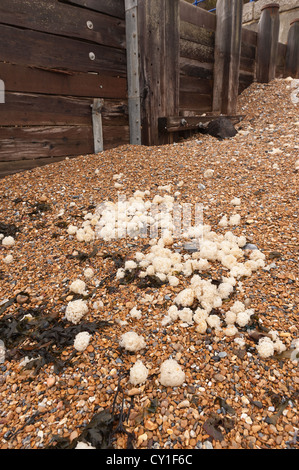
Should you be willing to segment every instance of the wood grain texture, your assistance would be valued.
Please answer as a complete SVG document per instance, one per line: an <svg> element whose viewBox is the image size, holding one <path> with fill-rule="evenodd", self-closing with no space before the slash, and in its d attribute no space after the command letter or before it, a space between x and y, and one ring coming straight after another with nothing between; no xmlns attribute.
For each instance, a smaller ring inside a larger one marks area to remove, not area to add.
<svg viewBox="0 0 299 470"><path fill-rule="evenodd" d="M284 76L291 76L297 79L299 78L299 19L291 24L290 29L288 35L285 59L286 57L285 69ZM278 50L278 55L280 52Z"/></svg>
<svg viewBox="0 0 299 470"><path fill-rule="evenodd" d="M184 92L180 92L180 112L185 111L183 110L190 111L195 111L199 114L210 111L212 111L212 94L199 94L198 92L192 93Z"/></svg>
<svg viewBox="0 0 299 470"><path fill-rule="evenodd" d="M242 15L243 3L239 0L218 0L216 13L217 19L217 26L215 38L215 47L214 78L213 101L213 111L231 115L236 112L239 82L239 76L241 49L242 21Z"/></svg>
<svg viewBox="0 0 299 470"><path fill-rule="evenodd" d="M25 171L29 171L35 168L53 164L57 163L61 161L65 160L66 156L59 157L53 157L33 159L21 160L5 162L0 162L0 179L13 174ZM69 156L69 158L74 158L77 156Z"/></svg>
<svg viewBox="0 0 299 470"><path fill-rule="evenodd" d="M43 127L36 126L32 127L0 127L0 161L8 161L39 158L63 156L86 154L93 153L93 139L92 126L88 127L72 126L57 126L53 127L47 126Z"/></svg>
<svg viewBox="0 0 299 470"><path fill-rule="evenodd" d="M30 126L28 125L51 126L72 125L87 126L91 126L91 109L92 99L78 99L80 98L29 94L14 93L6 92L5 106L0 106L0 126Z"/></svg>
<svg viewBox="0 0 299 470"><path fill-rule="evenodd" d="M183 57L195 60L198 62L209 63L214 63L214 47L208 46L183 39L180 39L180 56Z"/></svg>
<svg viewBox="0 0 299 470"><path fill-rule="evenodd" d="M207 79L212 79L213 77L213 63L211 62L212 63L199 62L195 60L182 57L180 57L180 71L181 75L187 75L187 76L200 78Z"/></svg>
<svg viewBox="0 0 299 470"><path fill-rule="evenodd" d="M270 7L262 10L261 16L258 27L257 61L256 76L258 82L263 83L267 83L274 79L276 74L276 67L279 32L280 25L279 12L279 8L274 7Z"/></svg>
<svg viewBox="0 0 299 470"><path fill-rule="evenodd" d="M211 47L214 47L215 35L213 31L205 29L204 27L200 27L196 25L187 22L181 21L180 26L180 38L183 39Z"/></svg>
<svg viewBox="0 0 299 470"><path fill-rule="evenodd" d="M124 49L126 44L125 31L125 24L124 20L93 11L86 10L72 5L67 5L56 0L48 0L44 1L36 0L2 0L0 3L0 22L7 25L16 26L42 32L85 40L112 47ZM92 23L92 28L87 25Z"/></svg>
<svg viewBox="0 0 299 470"><path fill-rule="evenodd" d="M1 37L0 46L0 58L2 62L7 62L20 65L42 67L49 69L59 69L68 71L108 73L114 75L126 76L126 54L124 50L117 49L95 44L90 44L79 40L56 36L30 30L26 30L4 25L0 25L0 33ZM90 53L94 54L95 60L90 60Z"/></svg>
<svg viewBox="0 0 299 470"><path fill-rule="evenodd" d="M75 72L63 73L63 71L50 70L0 62L0 76L5 83L7 92L19 92L71 96L75 97L122 98L127 98L127 82L125 77L114 77L109 75L99 74L94 74Z"/></svg>
<svg viewBox="0 0 299 470"><path fill-rule="evenodd" d="M65 3L76 5L92 10L103 13L119 18L124 19L125 17L124 0L61 0Z"/></svg>
<svg viewBox="0 0 299 470"><path fill-rule="evenodd" d="M189 22L205 29L215 31L216 29L216 15L207 11L203 9L188 3L183 0L180 0L180 13L181 21Z"/></svg>
<svg viewBox="0 0 299 470"><path fill-rule="evenodd" d="M166 0L162 2L158 0L144 0L140 5L138 12L138 22L140 53L140 83L141 105L142 144L147 145L156 145L163 142L159 140L158 123L158 117L170 114L177 114L179 107L179 34L180 29L179 22L179 0Z"/></svg>

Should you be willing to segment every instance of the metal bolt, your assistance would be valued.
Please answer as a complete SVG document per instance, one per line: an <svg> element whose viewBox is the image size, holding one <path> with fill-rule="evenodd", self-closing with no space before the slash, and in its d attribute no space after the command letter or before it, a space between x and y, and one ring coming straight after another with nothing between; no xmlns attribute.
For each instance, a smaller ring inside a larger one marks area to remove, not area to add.
<svg viewBox="0 0 299 470"><path fill-rule="evenodd" d="M87 28L92 30L93 29L93 25L92 21L87 21L86 25L87 23Z"/></svg>
<svg viewBox="0 0 299 470"><path fill-rule="evenodd" d="M96 57L94 53L92 52L90 52L89 55L90 60L93 60L91 61L95 60Z"/></svg>

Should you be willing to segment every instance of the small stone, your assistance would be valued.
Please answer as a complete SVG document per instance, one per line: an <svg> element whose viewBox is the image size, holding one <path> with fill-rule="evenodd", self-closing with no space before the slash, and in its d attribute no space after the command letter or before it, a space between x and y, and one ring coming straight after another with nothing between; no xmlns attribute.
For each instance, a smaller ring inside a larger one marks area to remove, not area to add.
<svg viewBox="0 0 299 470"><path fill-rule="evenodd" d="M49 377L47 380L47 387L50 388L54 385L56 381L55 377Z"/></svg>
<svg viewBox="0 0 299 470"><path fill-rule="evenodd" d="M22 305L23 304L27 302L28 302L29 298L29 296L24 294L18 294L16 298L17 303Z"/></svg>
<svg viewBox="0 0 299 470"><path fill-rule="evenodd" d="M132 396L137 395L141 393L141 389L135 388L133 388L127 391L127 395Z"/></svg>
<svg viewBox="0 0 299 470"><path fill-rule="evenodd" d="M148 421L145 421L144 425L145 429L150 430L148 431L152 431L155 430L158 426L158 425L150 420L146 420Z"/></svg>
<svg viewBox="0 0 299 470"><path fill-rule="evenodd" d="M138 437L137 444L138 445L142 444L142 443L148 439L148 437L147 433L144 433Z"/></svg>
<svg viewBox="0 0 299 470"><path fill-rule="evenodd" d="M222 373L218 373L214 375L214 379L218 382L222 382L226 380L226 377L221 374Z"/></svg>
<svg viewBox="0 0 299 470"><path fill-rule="evenodd" d="M221 358L223 358L227 356L227 353L224 351L220 351L222 352L219 352L218 356Z"/></svg>
<svg viewBox="0 0 299 470"><path fill-rule="evenodd" d="M261 426L259 425L253 425L251 429L253 433L257 433L261 430Z"/></svg>
<svg viewBox="0 0 299 470"><path fill-rule="evenodd" d="M180 402L177 407L180 409L181 408L183 408L190 407L190 403L189 400L185 400L181 402Z"/></svg>
<svg viewBox="0 0 299 470"><path fill-rule="evenodd" d="M79 435L77 431L73 431L70 435L70 441L72 441L78 437Z"/></svg>

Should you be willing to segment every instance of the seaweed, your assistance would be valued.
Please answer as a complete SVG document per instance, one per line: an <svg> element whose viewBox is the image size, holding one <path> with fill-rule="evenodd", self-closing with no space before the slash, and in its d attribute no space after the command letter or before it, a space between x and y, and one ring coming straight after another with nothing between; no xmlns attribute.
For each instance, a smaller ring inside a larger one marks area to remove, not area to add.
<svg viewBox="0 0 299 470"><path fill-rule="evenodd" d="M20 232L20 228L18 227L14 224L7 224L3 222L0 222L0 233L4 235L5 237L10 236L15 237L16 233L19 232Z"/></svg>
<svg viewBox="0 0 299 470"><path fill-rule="evenodd" d="M232 428L233 430L234 420L230 419L226 417L223 418L218 415L215 413L211 413L211 416L204 422L203 427L206 433L210 436L215 440L217 440L221 441L224 439L223 432L227 433L231 431Z"/></svg>
<svg viewBox="0 0 299 470"><path fill-rule="evenodd" d="M119 253L111 253L109 254L107 253L103 255L103 259L106 259L111 258L113 261L115 265L116 269L117 269L121 268L124 264L124 256Z"/></svg>
<svg viewBox="0 0 299 470"><path fill-rule="evenodd" d="M32 211L30 213L29 211L29 216L39 215L45 212L51 211L51 207L49 203L41 202L37 202L33 204L31 204Z"/></svg>
<svg viewBox="0 0 299 470"><path fill-rule="evenodd" d="M9 360L27 356L31 361L27 363L26 368L35 368L35 376L41 368L46 364L53 363L55 371L61 371L76 354L75 349L71 354L67 361L61 359L61 355L65 348L73 345L74 339L77 334L82 331L86 331L91 334L100 329L110 326L112 323L103 320L91 322L82 322L77 325L70 324L64 319L58 321L55 314L45 312L47 306L43 305L42 307L25 309L21 307L13 314L4 315L0 322L0 338L5 341L7 352L6 358ZM12 299L5 304L11 304L14 299Z"/></svg>
<svg viewBox="0 0 299 470"><path fill-rule="evenodd" d="M66 439L62 439L57 436L53 436L52 441L56 441L56 444L46 447L49 449L57 448L62 449L72 449L76 448L77 444L82 442L88 444L97 449L113 449L113 440L118 433L122 433L127 435L127 449L132 449L135 438L134 433L131 433L126 430L124 423L129 417L133 404L133 398L132 396L129 408L128 413L124 413L124 406L125 402L124 397L124 393L120 383L121 381L127 374L127 372L119 377L118 384L111 410L107 409L95 414L79 436L71 442ZM121 396L121 402L119 412L117 414L117 400L120 394Z"/></svg>
<svg viewBox="0 0 299 470"><path fill-rule="evenodd" d="M95 256L98 252L98 248L96 245L90 253L87 253L79 251L78 252L78 253L74 255L72 254L67 255L67 258L70 259L77 259L81 262L83 262Z"/></svg>
<svg viewBox="0 0 299 470"><path fill-rule="evenodd" d="M220 408L221 408L226 412L229 414L234 415L236 414L236 412L230 405L226 403L225 399L221 398L222 397L217 396L214 403L219 403Z"/></svg>

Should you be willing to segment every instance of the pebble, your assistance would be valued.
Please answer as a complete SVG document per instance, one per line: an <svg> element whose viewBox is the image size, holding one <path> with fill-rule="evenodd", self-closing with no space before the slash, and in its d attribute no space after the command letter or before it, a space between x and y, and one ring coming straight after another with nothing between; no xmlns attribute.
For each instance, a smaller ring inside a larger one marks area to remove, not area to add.
<svg viewBox="0 0 299 470"><path fill-rule="evenodd" d="M49 377L47 380L47 387L50 388L54 385L56 381L55 377Z"/></svg>
<svg viewBox="0 0 299 470"><path fill-rule="evenodd" d="M218 382L222 382L226 380L226 377L220 373L218 373L214 375L214 379Z"/></svg>
<svg viewBox="0 0 299 470"><path fill-rule="evenodd" d="M5 178L0 189L1 209L10 223L22 222L22 231L15 237L18 249L14 254L15 262L8 266L1 262L3 255L0 248L1 282L1 298L9 300L13 283L14 293L23 292L30 286L30 304L12 304L5 313L14 315L19 308L27 310L45 305L56 320L63 320L66 306L75 297L66 290L68 281L83 277L85 268L92 267L96 277L89 281L88 293L95 292L87 300L90 309L83 322L107 320L113 325L94 330L88 349L83 354L72 357L73 345L69 344L58 357L63 363L62 371L54 372L52 363L42 367L35 377L34 370L20 369L19 360L7 360L1 365L0 384L1 407L0 448L45 448L51 443L54 435L67 439L76 439L96 413L112 408L119 385L124 393L118 395L117 406L118 410L123 398L124 412L130 411L130 419L123 424L136 435L135 447L159 449L215 449L296 448L295 432L297 427L295 402L289 403L284 413L278 416L276 426L266 423L264 418L273 416L271 393L280 398L291 395L298 381L297 365L288 359L260 358L246 328L239 332L247 346L243 356L232 338L209 327L204 335L195 334L195 324L183 328L177 321L161 328L161 319L182 287L189 287L190 277L180 276L180 286L149 287L141 291L135 281L121 286L115 280L100 282L116 272L116 262L133 258L136 251L148 251L147 240L96 241L97 255L81 262L68 255L93 252L94 243L81 243L56 226L56 214L61 213L61 223L81 225L90 205L105 200L115 201L117 197L112 175L124 172L127 192L131 194L137 189L149 189L153 197L158 185L172 184L174 189L180 188L180 194L176 193L176 202L202 202L203 189L206 197L204 219L212 230L226 232L217 225L224 214L230 216L233 210L230 201L237 196L243 199L237 210L241 217L240 226L229 227L233 234L245 236L248 250L243 250L245 257L258 247L266 256L265 263L270 269L261 269L242 279L233 299L225 300L217 313L223 322L224 314L235 298L254 309L263 327L277 330L288 350L298 331L294 314L298 299L296 284L298 269L296 264L297 196L297 175L293 170L298 151L294 144L297 134L297 111L290 101L283 79L266 85L254 83L240 95L238 112L246 117L241 124L245 132L230 140L220 142L208 135L203 136L200 144L194 138L155 148L125 145L87 158L79 157ZM162 361L175 357L186 374L183 386L165 387L159 383L159 371ZM235 419L231 432L224 432L224 441L217 441L204 432L203 425L213 412L218 417ZM145 336L146 350L131 353L119 349L119 335L131 329ZM139 358L149 368L149 375L144 385L132 387L128 380L128 371ZM44 212L41 220L29 217L29 203L39 200L43 193L56 210ZM216 281L230 272L211 263L211 269L199 275ZM195 244L176 241L178 254L193 256ZM199 188L199 177L211 166L217 177L205 180L206 188ZM121 449L126 449L127 436L118 432L112 444ZM142 308L142 319L132 321L127 317L130 307ZM275 148L286 148L289 154L270 155L270 140ZM235 415L231 416L228 408L215 401L217 397L233 408ZM150 307L141 300L147 295L153 296ZM27 202L16 207L12 200L18 197ZM37 410L40 414L35 422L27 422ZM72 209L68 209L73 199L81 198ZM271 267L272 255L276 252L275 268ZM275 132L266 131L274 121ZM280 172L273 170L274 163L279 163ZM103 307L95 309L91 306L96 302ZM122 256L114 261L110 254ZM95 178L95 168L101 169ZM121 322L116 326L115 315Z"/></svg>

